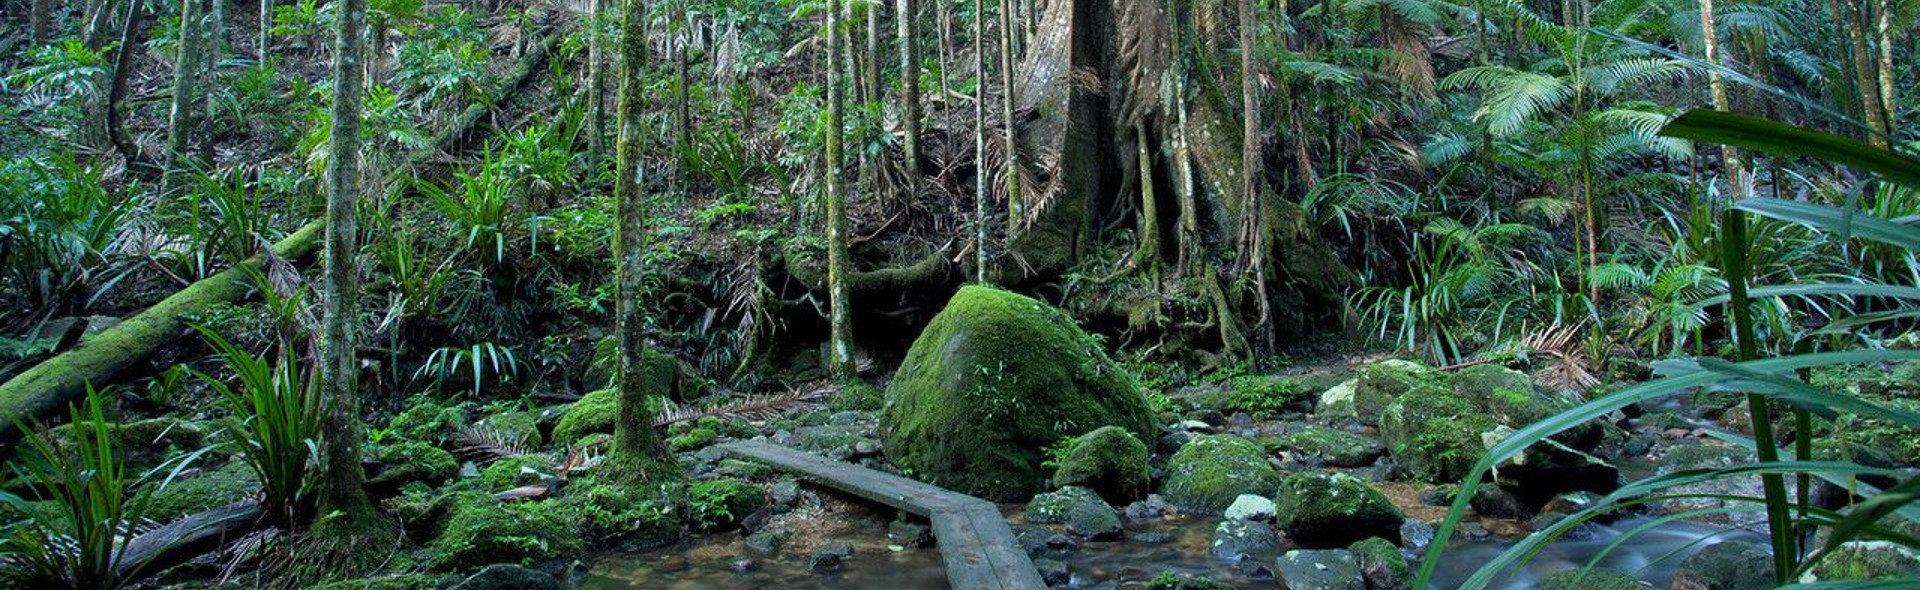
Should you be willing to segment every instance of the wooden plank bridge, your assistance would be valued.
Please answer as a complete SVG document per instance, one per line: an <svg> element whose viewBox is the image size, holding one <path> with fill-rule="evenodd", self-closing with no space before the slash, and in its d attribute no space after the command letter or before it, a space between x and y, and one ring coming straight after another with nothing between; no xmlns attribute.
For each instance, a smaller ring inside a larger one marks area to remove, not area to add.
<svg viewBox="0 0 1920 590"><path fill-rule="evenodd" d="M953 590L1034 590L1047 588L1035 567L995 505L987 501L902 477L760 441L746 441L719 445L729 453L743 459L760 462L803 477L812 482L879 503L886 504L929 519Z"/></svg>

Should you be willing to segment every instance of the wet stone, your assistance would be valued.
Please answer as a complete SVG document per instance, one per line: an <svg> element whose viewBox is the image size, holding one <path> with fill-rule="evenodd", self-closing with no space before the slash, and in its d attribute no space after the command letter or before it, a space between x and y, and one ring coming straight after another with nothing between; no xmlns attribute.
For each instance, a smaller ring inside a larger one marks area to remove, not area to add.
<svg viewBox="0 0 1920 590"><path fill-rule="evenodd" d="M1276 560L1276 575L1288 590L1365 590L1365 585L1358 561L1352 553L1343 549L1324 550L1296 550L1285 553Z"/></svg>
<svg viewBox="0 0 1920 590"><path fill-rule="evenodd" d="M1043 581L1050 586L1063 586L1071 582L1071 573L1067 564L1057 560L1043 558L1034 560L1033 562Z"/></svg>
<svg viewBox="0 0 1920 590"><path fill-rule="evenodd" d="M930 545L932 541L929 528L925 525L903 521L894 521L888 525L888 540L890 544L906 547L924 547Z"/></svg>
<svg viewBox="0 0 1920 590"><path fill-rule="evenodd" d="M838 570L847 559L853 555L854 549L850 543L842 541L834 541L826 544L815 550L811 555L809 561L809 571L816 572L824 572Z"/></svg>

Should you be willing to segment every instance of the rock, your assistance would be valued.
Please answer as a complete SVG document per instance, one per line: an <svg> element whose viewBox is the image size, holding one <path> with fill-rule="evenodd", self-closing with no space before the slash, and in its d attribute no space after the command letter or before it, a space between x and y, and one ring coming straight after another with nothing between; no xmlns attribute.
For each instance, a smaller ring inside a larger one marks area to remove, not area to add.
<svg viewBox="0 0 1920 590"><path fill-rule="evenodd" d="M1163 571L1145 583L1146 590L1235 590L1233 586L1204 577L1195 576L1191 574Z"/></svg>
<svg viewBox="0 0 1920 590"><path fill-rule="evenodd" d="M1506 519L1527 519L1534 512L1516 496L1499 486L1483 485L1477 488L1470 502L1475 512L1484 517Z"/></svg>
<svg viewBox="0 0 1920 590"><path fill-rule="evenodd" d="M259 485L253 470L242 461L234 460L216 469L184 474L164 486L155 487L143 517L162 522L170 522L182 517L220 507L255 496ZM62 513L69 523L71 518L63 509Z"/></svg>
<svg viewBox="0 0 1920 590"><path fill-rule="evenodd" d="M1582 570L1576 568L1555 573L1542 580L1538 586L1538 590L1649 590L1655 588L1652 585L1638 580L1629 575L1616 571L1598 568Z"/></svg>
<svg viewBox="0 0 1920 590"><path fill-rule="evenodd" d="M1354 397L1358 379L1350 379L1327 390L1321 394L1314 410L1315 415L1325 421L1354 420L1358 417L1354 408Z"/></svg>
<svg viewBox="0 0 1920 590"><path fill-rule="evenodd" d="M1276 517L1276 507L1273 501L1263 496L1252 494L1241 494L1224 512L1224 517L1230 520L1271 521Z"/></svg>
<svg viewBox="0 0 1920 590"><path fill-rule="evenodd" d="M764 556L770 556L776 553L792 535L791 531L783 529L764 529L748 536L745 542L747 548L757 554Z"/></svg>
<svg viewBox="0 0 1920 590"><path fill-rule="evenodd" d="M801 497L801 488L798 482L792 479L784 479L774 483L770 486L769 495L770 504L779 512L789 511L796 507Z"/></svg>
<svg viewBox="0 0 1920 590"><path fill-rule="evenodd" d="M838 570L844 562L854 554L854 549L850 543L842 541L834 541L825 544L817 549L810 555L808 570L815 573Z"/></svg>
<svg viewBox="0 0 1920 590"><path fill-rule="evenodd" d="M513 564L497 564L488 566L457 584L450 590L553 590L559 587L558 579L548 573Z"/></svg>
<svg viewBox="0 0 1920 590"><path fill-rule="evenodd" d="M1033 560L1034 565L1040 574L1042 581L1049 586L1063 586L1071 581L1071 573L1067 564L1057 560L1042 558Z"/></svg>
<svg viewBox="0 0 1920 590"><path fill-rule="evenodd" d="M1460 480L1483 452L1480 434L1496 427L1492 419L1472 404L1447 390L1436 387L1421 387L1408 392L1386 408L1380 420L1380 432L1395 463L1416 479L1432 483L1453 483Z"/></svg>
<svg viewBox="0 0 1920 590"><path fill-rule="evenodd" d="M1370 537L1398 540L1404 516L1387 498L1370 483L1347 475L1315 472L1304 472L1290 475L1280 484L1275 497L1278 527L1290 538L1304 547L1312 549L1339 548Z"/></svg>
<svg viewBox="0 0 1920 590"><path fill-rule="evenodd" d="M480 420L475 426L486 430L500 441L514 445L522 445L526 448L539 448L544 442L537 424L538 413L527 411L511 411L488 416Z"/></svg>
<svg viewBox="0 0 1920 590"><path fill-rule="evenodd" d="M1418 552L1424 551L1433 540L1436 534L1434 527L1424 521L1409 518L1404 521L1399 530L1402 545L1411 551Z"/></svg>
<svg viewBox="0 0 1920 590"><path fill-rule="evenodd" d="M1052 477L1052 485L1056 487L1077 486L1090 488L1111 503L1122 504L1141 499L1147 494L1151 483L1148 462L1149 456L1145 444L1126 429L1114 426L1105 426L1074 439L1069 443L1066 454L1060 459Z"/></svg>
<svg viewBox="0 0 1920 590"><path fill-rule="evenodd" d="M430 486L437 485L456 476L459 470L458 461L451 453L424 442L407 441L396 444L384 445L377 450L375 457L381 468L366 480L366 485L396 489L410 482L421 482Z"/></svg>
<svg viewBox="0 0 1920 590"><path fill-rule="evenodd" d="M406 409L387 422L387 429L392 435L405 439L433 443L442 443L450 436L468 425L465 410L460 406L446 406L439 400L425 396L415 396L405 401Z"/></svg>
<svg viewBox="0 0 1920 590"><path fill-rule="evenodd" d="M904 547L924 547L930 545L933 540L930 529L927 525L899 520L895 520L888 525L888 543Z"/></svg>
<svg viewBox="0 0 1920 590"><path fill-rule="evenodd" d="M688 488L689 500L688 513L689 523L698 530L709 531L727 530L738 527L746 517L766 506L767 496L764 488L749 482L728 478L696 482Z"/></svg>
<svg viewBox="0 0 1920 590"><path fill-rule="evenodd" d="M1286 552L1276 560L1275 575L1288 590L1367 590L1361 573L1359 563L1354 554L1344 549L1328 549L1324 550L1295 550Z"/></svg>
<svg viewBox="0 0 1920 590"><path fill-rule="evenodd" d="M740 559L729 562L729 570L736 573L744 573L752 571L756 565L752 560L744 559Z"/></svg>
<svg viewBox="0 0 1920 590"><path fill-rule="evenodd" d="M1572 401L1538 388L1532 378L1524 373L1493 364L1483 364L1464 368L1454 373L1451 382L1453 392L1487 414L1497 423L1515 428L1521 428L1552 416L1573 406ZM1574 448L1585 451L1592 450L1601 442L1603 429L1598 422L1588 422L1556 435L1552 438Z"/></svg>
<svg viewBox="0 0 1920 590"><path fill-rule="evenodd" d="M1361 368L1353 381L1352 406L1353 416L1357 421L1370 426L1377 426L1387 406L1406 394L1417 389L1441 386L1443 380L1428 367L1412 361L1393 359L1371 364Z"/></svg>
<svg viewBox="0 0 1920 590"><path fill-rule="evenodd" d="M1041 490L1049 474L1041 472L1042 449L1066 437L1077 436L1104 426L1119 426L1144 440L1154 432L1152 414L1131 375L1109 359L1103 350L1062 312L1034 299L986 287L969 286L961 288L916 340L888 387L886 406L881 410L879 429L888 458L926 481L993 501L1020 501Z"/></svg>
<svg viewBox="0 0 1920 590"><path fill-rule="evenodd" d="M1172 541L1172 535L1167 531L1155 529L1155 530L1140 531L1131 535L1129 540L1134 543L1151 546L1164 544Z"/></svg>
<svg viewBox="0 0 1920 590"><path fill-rule="evenodd" d="M1839 547L1812 568L1811 577L1817 580L1849 580L1910 579L1920 575L1920 556L1891 543L1880 541L1852 541Z"/></svg>
<svg viewBox="0 0 1920 590"><path fill-rule="evenodd" d="M1025 514L1029 522L1037 524L1065 524L1069 532L1091 540L1104 540L1118 538L1122 531L1119 515L1096 494L1085 488L1069 486L1052 493L1038 495L1025 507Z"/></svg>
<svg viewBox="0 0 1920 590"><path fill-rule="evenodd" d="M1772 563L1771 553L1754 545L1741 542L1721 542L1706 547L1683 560L1675 571L1671 586L1671 590L1764 590L1774 587L1771 570L1763 565Z"/></svg>
<svg viewBox="0 0 1920 590"><path fill-rule="evenodd" d="M1242 494L1265 494L1279 481L1279 474L1268 462L1263 449L1256 443L1246 438L1229 435L1199 435L1170 458L1167 465L1168 473L1160 491L1169 503L1184 511L1207 513L1220 513Z"/></svg>
<svg viewBox="0 0 1920 590"><path fill-rule="evenodd" d="M1368 588L1379 589L1398 588L1410 580L1411 568L1406 558L1392 542L1375 536L1352 544L1347 549L1356 556L1362 576L1366 580Z"/></svg>
<svg viewBox="0 0 1920 590"><path fill-rule="evenodd" d="M1386 453L1386 447L1379 441L1372 438L1340 430L1318 426L1310 426L1281 437L1275 442L1279 448L1323 459L1328 465L1344 467L1357 467L1370 464Z"/></svg>
<svg viewBox="0 0 1920 590"><path fill-rule="evenodd" d="M1216 527L1211 537L1210 552L1217 559L1232 561L1248 556L1270 555L1278 548L1279 536L1273 527L1264 522L1232 519L1223 519Z"/></svg>
<svg viewBox="0 0 1920 590"><path fill-rule="evenodd" d="M1542 505L1561 493L1577 491L1607 493L1619 488L1619 469L1601 459L1549 439L1532 444L1517 454L1497 464L1494 470L1500 484L1528 505ZM1484 448L1491 448L1515 432L1506 426L1500 426L1481 435Z"/></svg>
<svg viewBox="0 0 1920 590"><path fill-rule="evenodd" d="M576 557L584 553L585 546L574 524L567 521L551 501L500 504L482 496L478 499L463 500L452 508L443 532L430 543L431 563L437 571L465 571L494 564L506 563L533 566L559 559Z"/></svg>
<svg viewBox="0 0 1920 590"><path fill-rule="evenodd" d="M1124 511L1128 520L1143 520L1161 518L1177 513L1177 508L1166 502L1163 497L1157 494L1150 494L1146 500L1130 503Z"/></svg>

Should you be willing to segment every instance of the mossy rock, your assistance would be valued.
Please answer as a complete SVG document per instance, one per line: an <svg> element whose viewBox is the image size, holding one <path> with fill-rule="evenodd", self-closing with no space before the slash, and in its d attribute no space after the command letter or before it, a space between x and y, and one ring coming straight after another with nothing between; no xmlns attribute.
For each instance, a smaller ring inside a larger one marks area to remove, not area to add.
<svg viewBox="0 0 1920 590"><path fill-rule="evenodd" d="M436 588L440 586L439 578L423 575L399 575L362 579L329 581L310 586L308 590L418 590L426 588Z"/></svg>
<svg viewBox="0 0 1920 590"><path fill-rule="evenodd" d="M1226 509L1241 494L1263 495L1273 490L1280 480L1279 473L1268 463L1266 454L1260 445L1249 439L1231 435L1199 435L1185 445L1169 459L1167 466L1168 473L1160 491L1169 503L1186 512L1218 513Z"/></svg>
<svg viewBox="0 0 1920 590"><path fill-rule="evenodd" d="M367 480L367 484L373 486L401 486L415 481L436 485L456 476L459 470L458 461L451 453L424 442L407 441L396 444L384 445L375 453L375 459L383 466L376 474Z"/></svg>
<svg viewBox="0 0 1920 590"><path fill-rule="evenodd" d="M885 398L884 392L870 384L861 381L842 385L837 393L829 400L828 407L836 411L878 411L884 406Z"/></svg>
<svg viewBox="0 0 1920 590"><path fill-rule="evenodd" d="M1463 368L1453 375L1450 381L1452 391L1487 414L1497 423L1518 429L1549 418L1575 405L1571 400L1539 388L1527 374L1494 364L1484 364ZM1601 442L1603 431L1599 422L1587 422L1558 434L1553 439L1582 451L1592 450Z"/></svg>
<svg viewBox="0 0 1920 590"><path fill-rule="evenodd" d="M1147 582L1145 586L1146 590L1235 590L1234 586L1205 577L1195 576L1191 574L1163 571Z"/></svg>
<svg viewBox="0 0 1920 590"><path fill-rule="evenodd" d="M1064 524L1070 532L1085 538L1102 539L1117 537L1122 529L1119 514L1096 493L1089 489L1075 486L1067 486L1055 492L1036 495L1023 511L1029 522L1036 524Z"/></svg>
<svg viewBox="0 0 1920 590"><path fill-rule="evenodd" d="M554 467L546 457L538 455L520 455L498 460L488 465L481 473L481 482L488 491L498 491L538 483L545 477L554 475Z"/></svg>
<svg viewBox="0 0 1920 590"><path fill-rule="evenodd" d="M1110 503L1121 505L1144 498L1150 489L1149 454L1144 443L1125 429L1114 426L1105 426L1071 440L1063 457L1059 457L1051 483L1056 487L1079 486L1093 490Z"/></svg>
<svg viewBox="0 0 1920 590"><path fill-rule="evenodd" d="M170 522L183 517L217 508L254 497L258 490L258 482L252 469L245 462L233 461L217 469L180 477L155 490L143 516L159 522Z"/></svg>
<svg viewBox="0 0 1920 590"><path fill-rule="evenodd" d="M552 431L551 438L555 445L573 445L593 434L612 434L620 411L618 391L613 389L602 389L587 394L566 409ZM648 412L657 414L661 408L658 396L650 396Z"/></svg>
<svg viewBox="0 0 1920 590"><path fill-rule="evenodd" d="M1275 497L1276 525L1292 539L1304 547L1316 549L1342 548L1371 537L1397 540L1404 515L1376 488L1366 481L1349 475L1318 472L1302 472L1288 475L1279 485Z"/></svg>
<svg viewBox="0 0 1920 590"><path fill-rule="evenodd" d="M1342 430L1317 426L1308 426L1292 433L1279 437L1275 444L1280 448L1298 453L1321 458L1329 465L1348 467L1355 467L1369 465L1386 453L1385 446L1376 439Z"/></svg>
<svg viewBox="0 0 1920 590"><path fill-rule="evenodd" d="M1353 382L1353 412L1357 420L1368 425L1377 425L1377 421L1388 406L1406 394L1418 389L1443 386L1445 380L1426 365L1406 360L1392 359L1374 363L1361 368Z"/></svg>
<svg viewBox="0 0 1920 590"><path fill-rule="evenodd" d="M389 420L387 428L393 434L406 439L434 443L444 442L450 435L468 426L465 409L459 405L448 406L433 398L424 396L416 396L406 401L407 409Z"/></svg>
<svg viewBox="0 0 1920 590"><path fill-rule="evenodd" d="M712 429L701 427L697 427L689 430L685 433L673 436L668 439L669 446L676 453L693 451L710 445L719 439L719 433Z"/></svg>
<svg viewBox="0 0 1920 590"><path fill-rule="evenodd" d="M539 448L544 442L537 424L538 413L529 411L511 411L492 415L480 420L477 424L491 430L507 441L515 441L529 448Z"/></svg>
<svg viewBox="0 0 1920 590"><path fill-rule="evenodd" d="M1864 580L1909 579L1920 577L1920 555L1891 543L1880 541L1854 541L1842 545L1812 568L1812 576L1819 580Z"/></svg>
<svg viewBox="0 0 1920 590"><path fill-rule="evenodd" d="M1122 427L1145 440L1153 431L1152 415L1133 377L1110 360L1097 343L1060 311L1031 298L987 287L963 287L916 339L890 385L880 419L880 433L887 456L918 479L994 501L1021 501L1044 489L1049 474L1042 470L1042 450L1060 440L1109 425Z"/></svg>
<svg viewBox="0 0 1920 590"><path fill-rule="evenodd" d="M383 502L383 506L390 512L398 517L408 538L420 540L430 540L438 537L445 531L448 521L457 507L469 504L498 504L491 493L473 490L435 490L417 483L405 487L400 495Z"/></svg>
<svg viewBox="0 0 1920 590"><path fill-rule="evenodd" d="M1379 537L1371 537L1350 545L1346 548L1357 557L1363 575L1369 579L1371 587L1386 588L1394 588L1411 581L1412 568L1407 559L1393 542Z"/></svg>
<svg viewBox="0 0 1920 590"><path fill-rule="evenodd" d="M1319 419L1330 423L1345 420L1358 420L1358 415L1355 409L1355 396L1358 383L1358 379L1349 379L1326 390L1320 396L1314 410L1315 416Z"/></svg>
<svg viewBox="0 0 1920 590"><path fill-rule="evenodd" d="M453 508L444 530L430 545L432 566L438 571L472 571L495 563L510 563L527 566L537 566L557 560L574 558L584 554L585 546L575 527L564 518L564 511L551 501L503 504L489 500L485 501L462 502Z"/></svg>
<svg viewBox="0 0 1920 590"><path fill-rule="evenodd" d="M153 468L180 454L196 451L207 446L210 429L183 419L167 416L110 424L108 429L128 473L138 474ZM76 424L63 424L47 431L47 439L58 448L70 448Z"/></svg>
<svg viewBox="0 0 1920 590"><path fill-rule="evenodd" d="M1383 412L1379 428L1390 454L1404 471L1417 479L1431 483L1455 483L1465 476L1482 453L1481 435L1498 425L1478 407L1447 390L1436 387L1422 387L1404 394Z"/></svg>
<svg viewBox="0 0 1920 590"><path fill-rule="evenodd" d="M556 506L567 520L580 530L585 539L597 548L611 544L626 552L648 551L671 545L682 537L683 527L672 504L639 497L626 487L593 483L568 490Z"/></svg>
<svg viewBox="0 0 1920 590"><path fill-rule="evenodd" d="M1624 573L1608 569L1595 568L1591 569L1571 569L1555 573L1542 580L1538 586L1539 590L1651 590L1655 587Z"/></svg>
<svg viewBox="0 0 1920 590"><path fill-rule="evenodd" d="M719 531L736 527L751 514L767 505L766 489L756 484L734 478L722 478L697 482L688 487L688 513L691 526L699 530L708 531Z"/></svg>
<svg viewBox="0 0 1920 590"><path fill-rule="evenodd" d="M647 374L645 382L648 395L685 402L690 396L689 388L681 387L679 365L672 356L647 347L642 352L642 364ZM585 389L592 391L616 388L619 363L619 348L617 338L609 337L600 340L596 343L593 356L582 378Z"/></svg>

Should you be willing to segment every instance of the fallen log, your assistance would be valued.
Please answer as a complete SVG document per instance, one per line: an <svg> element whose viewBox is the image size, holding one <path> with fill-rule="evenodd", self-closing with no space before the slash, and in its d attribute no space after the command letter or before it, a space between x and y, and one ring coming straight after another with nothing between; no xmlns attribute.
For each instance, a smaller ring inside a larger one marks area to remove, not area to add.
<svg viewBox="0 0 1920 590"><path fill-rule="evenodd" d="M113 564L116 573L123 578L135 575L143 576L166 570L210 551L234 539L250 534L265 520L261 505L256 501L248 500L192 515L149 531L132 539Z"/></svg>
<svg viewBox="0 0 1920 590"><path fill-rule="evenodd" d="M40 363L0 384L0 446L18 440L17 422L62 414L69 403L85 394L88 385L107 383L187 330L187 319L218 304L236 301L251 291L250 272L258 272L264 264L264 256L254 256L220 273L194 283L119 324L83 340L79 346ZM510 102L541 67L563 35L552 34L529 48L496 91L461 113L449 128L436 136L433 146L413 154L404 165L410 168L425 163L442 151L458 150L496 107ZM280 258L295 259L309 255L320 247L323 222L315 219L272 246L273 253Z"/></svg>

